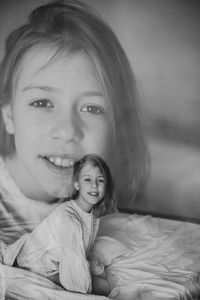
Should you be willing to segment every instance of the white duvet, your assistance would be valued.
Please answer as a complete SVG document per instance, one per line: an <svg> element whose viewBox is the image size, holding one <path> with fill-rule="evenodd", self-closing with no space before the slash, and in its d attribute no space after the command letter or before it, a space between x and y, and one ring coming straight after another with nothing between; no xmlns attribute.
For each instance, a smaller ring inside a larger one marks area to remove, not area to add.
<svg viewBox="0 0 200 300"><path fill-rule="evenodd" d="M196 224L157 218L146 216L122 214L112 214L114 215L105 217L100 227L100 232L92 251L92 255L97 257L101 256L105 258L109 265L106 269L112 291L109 297L120 300L134 300L143 299L148 300L152 299L157 300L174 299L178 300L191 299L200 299L200 226Z"/></svg>
<svg viewBox="0 0 200 300"><path fill-rule="evenodd" d="M106 269L112 290L109 297L118 300L193 300L200 299L200 225L190 223L157 218L149 216L134 215L116 213L102 218L99 231L98 236L93 248L93 256L105 256L109 265ZM84 295L65 291L47 279L21 269L10 268L4 265L0 265L0 296L3 292L2 288L8 288L12 297L8 299L28 300L26 299L36 299L30 295L37 294L37 299L66 299L72 300L85 299L105 299L106 297L91 295ZM2 280L6 278L6 287ZM8 286L11 281L12 286Z"/></svg>

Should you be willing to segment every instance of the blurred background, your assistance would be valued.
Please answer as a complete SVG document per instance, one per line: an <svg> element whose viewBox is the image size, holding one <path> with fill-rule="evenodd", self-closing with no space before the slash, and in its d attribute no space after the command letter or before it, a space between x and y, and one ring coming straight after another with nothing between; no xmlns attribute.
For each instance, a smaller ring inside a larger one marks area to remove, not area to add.
<svg viewBox="0 0 200 300"><path fill-rule="evenodd" d="M144 127L149 149L151 162L150 176L142 199L135 202L134 208L144 211L175 216L194 218L200 220L200 96L200 0L84 0L98 10L117 35L125 50L135 73L141 99L144 116ZM3 42L8 33L14 28L22 23L32 9L40 4L48 2L46 0L0 0L0 60L3 54Z"/></svg>

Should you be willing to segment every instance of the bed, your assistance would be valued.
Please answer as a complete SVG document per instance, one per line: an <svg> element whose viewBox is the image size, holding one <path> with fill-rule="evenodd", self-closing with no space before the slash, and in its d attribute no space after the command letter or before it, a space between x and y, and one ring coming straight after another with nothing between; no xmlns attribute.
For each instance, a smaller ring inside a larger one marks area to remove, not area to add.
<svg viewBox="0 0 200 300"><path fill-rule="evenodd" d="M200 224L194 222L190 219L181 220L169 219L165 216L145 215L140 212L117 212L110 215L104 216L101 221L97 238L91 253L94 258L97 253L111 257L109 265L106 269L107 275L112 288L109 298L120 300L193 300L200 299ZM98 300L106 298L100 296L84 295L65 291L48 280L35 274L31 274L23 269L21 275L17 269L15 274L15 268L9 269L3 268L2 273L8 278L15 278L14 283L21 282L22 289L18 290L19 285L12 285L11 291L12 297L7 299L56 299L60 300L65 299L75 300L84 299ZM15 250L8 253L7 251L2 260L6 265L12 265L13 259L16 255L16 248ZM33 293L33 286L35 289Z"/></svg>
<svg viewBox="0 0 200 300"><path fill-rule="evenodd" d="M138 213L128 214L130 213L120 212L103 218L96 243L92 249L94 257L97 252L109 256L111 252L113 256L110 265L106 268L108 276L112 286L112 291L109 297L120 300L136 300L140 299L147 300L169 300L167 299L179 300L200 299L200 225L189 220L176 220L155 216ZM119 244L123 245L121 252Z"/></svg>

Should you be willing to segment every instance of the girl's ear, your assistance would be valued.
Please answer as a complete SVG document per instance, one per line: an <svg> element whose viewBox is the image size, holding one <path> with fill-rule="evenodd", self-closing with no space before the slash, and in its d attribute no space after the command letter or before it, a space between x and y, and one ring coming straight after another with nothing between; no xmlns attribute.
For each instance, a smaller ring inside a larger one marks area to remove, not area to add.
<svg viewBox="0 0 200 300"><path fill-rule="evenodd" d="M10 134L14 134L15 130L14 131L13 116L12 111L11 104L7 104L9 105L4 105L1 109L3 119L6 131Z"/></svg>
<svg viewBox="0 0 200 300"><path fill-rule="evenodd" d="M74 185L75 188L78 192L79 188L78 182L75 182Z"/></svg>

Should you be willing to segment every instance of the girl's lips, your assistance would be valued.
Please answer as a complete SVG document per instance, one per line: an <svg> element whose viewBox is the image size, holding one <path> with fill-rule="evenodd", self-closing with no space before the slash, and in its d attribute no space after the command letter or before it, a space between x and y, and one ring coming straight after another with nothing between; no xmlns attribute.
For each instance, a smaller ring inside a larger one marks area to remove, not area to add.
<svg viewBox="0 0 200 300"><path fill-rule="evenodd" d="M64 158L57 156L53 156L49 155L47 156L42 156L40 157L45 165L49 170L55 174L63 176L72 175L73 173L73 167L76 160L72 158Z"/></svg>
<svg viewBox="0 0 200 300"><path fill-rule="evenodd" d="M71 158L64 158L57 156L46 156L47 159L53 164L57 166L65 168L66 167L70 167L74 166L75 162L75 160Z"/></svg>
<svg viewBox="0 0 200 300"><path fill-rule="evenodd" d="M88 192L89 195L97 197L99 194L98 192Z"/></svg>

